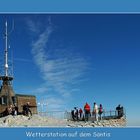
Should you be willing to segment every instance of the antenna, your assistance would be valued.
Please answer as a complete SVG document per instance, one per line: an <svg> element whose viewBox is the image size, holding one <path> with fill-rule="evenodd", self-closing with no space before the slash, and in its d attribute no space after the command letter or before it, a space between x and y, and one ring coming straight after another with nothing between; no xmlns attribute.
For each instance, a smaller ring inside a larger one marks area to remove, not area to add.
<svg viewBox="0 0 140 140"><path fill-rule="evenodd" d="M8 77L8 67L9 69L8 62L8 35L11 34L14 29L14 22L13 22L11 31L8 33L8 24L6 20L5 25L5 62L4 66L5 72L5 76Z"/></svg>
<svg viewBox="0 0 140 140"><path fill-rule="evenodd" d="M13 29L12 27L12 29L9 33L8 30L8 24L6 20L5 24L4 39L5 44L4 55L4 71L3 76L0 76L0 80L4 81L3 82L0 90L0 95L1 93L0 97L6 96L5 99L6 103L5 101L6 105L12 105L14 103L14 99L13 99L15 96L14 92L11 86L11 82L13 79L13 78L9 72L9 66L11 69L10 63L8 66L8 50L9 46L8 39L10 33L12 33Z"/></svg>
<svg viewBox="0 0 140 140"><path fill-rule="evenodd" d="M7 20L5 23L5 66L4 64L5 70L5 76L8 76L8 55L7 42L8 38L7 27Z"/></svg>

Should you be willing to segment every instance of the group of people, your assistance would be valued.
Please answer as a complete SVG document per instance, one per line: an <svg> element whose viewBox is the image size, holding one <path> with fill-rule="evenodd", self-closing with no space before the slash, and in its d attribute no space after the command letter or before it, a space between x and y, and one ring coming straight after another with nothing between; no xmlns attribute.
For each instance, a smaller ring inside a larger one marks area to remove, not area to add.
<svg viewBox="0 0 140 140"><path fill-rule="evenodd" d="M83 120L88 121L89 119L89 117L93 116L95 121L98 121L98 117L101 121L102 117L103 116L101 116L103 112L103 107L101 103L99 106L98 108L98 106L94 101L94 105L92 111L90 106L87 102L84 106L84 107L83 111L80 107L79 111L77 107L73 108L75 109L71 111L71 115L73 120L75 121L75 120L79 121L77 120Z"/></svg>
<svg viewBox="0 0 140 140"><path fill-rule="evenodd" d="M22 114L26 116L32 116L32 113L30 109L30 105L29 104L31 103L27 102L24 106L23 104L23 111L21 112L19 112L18 106L16 104L12 105L9 105L5 110L3 114L3 116L12 115L12 116L16 116L20 114Z"/></svg>
<svg viewBox="0 0 140 140"><path fill-rule="evenodd" d="M18 115L19 111L18 113L18 108L16 104L12 105L11 105L5 109L4 114L4 116L11 115L15 116Z"/></svg>
<svg viewBox="0 0 140 140"><path fill-rule="evenodd" d="M83 121L88 121L90 117L91 119L91 116L94 120L95 121L102 120L102 113L104 112L102 104L101 104L98 106L95 101L93 106L92 110L90 106L87 102L84 106L84 107L83 111L80 107L78 110L78 107L74 107L74 108L71 112L71 116L74 121L85 120ZM116 108L116 118L120 118L124 116L124 110L122 105L121 107L120 103Z"/></svg>

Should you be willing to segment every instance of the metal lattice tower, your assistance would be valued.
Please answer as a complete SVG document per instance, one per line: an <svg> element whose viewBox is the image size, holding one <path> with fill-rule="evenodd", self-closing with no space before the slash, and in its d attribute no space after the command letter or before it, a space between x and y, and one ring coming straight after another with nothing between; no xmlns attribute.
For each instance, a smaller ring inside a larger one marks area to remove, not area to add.
<svg viewBox="0 0 140 140"><path fill-rule="evenodd" d="M14 99L15 95L13 89L11 85L11 81L13 80L13 76L10 76L8 72L9 72L8 57L8 34L9 36L8 29L8 24L6 20L5 25L5 31L4 35L5 43L4 58L4 72L2 76L0 76L0 80L2 80L2 83L0 91L0 97L4 98L6 106L7 105L13 105L14 103Z"/></svg>

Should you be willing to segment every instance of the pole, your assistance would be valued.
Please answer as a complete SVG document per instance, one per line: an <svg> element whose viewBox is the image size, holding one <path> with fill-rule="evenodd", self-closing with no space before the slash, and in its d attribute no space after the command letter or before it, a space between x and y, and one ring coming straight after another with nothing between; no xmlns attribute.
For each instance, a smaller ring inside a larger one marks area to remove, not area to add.
<svg viewBox="0 0 140 140"><path fill-rule="evenodd" d="M7 27L7 20L5 23L5 76L8 76L8 53L7 42L8 38Z"/></svg>

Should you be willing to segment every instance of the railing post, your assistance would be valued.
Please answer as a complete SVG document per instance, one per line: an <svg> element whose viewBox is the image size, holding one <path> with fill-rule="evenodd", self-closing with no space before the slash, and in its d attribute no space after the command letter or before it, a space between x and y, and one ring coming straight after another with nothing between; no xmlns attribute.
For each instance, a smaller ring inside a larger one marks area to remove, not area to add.
<svg viewBox="0 0 140 140"><path fill-rule="evenodd" d="M103 110L104 120L105 118L105 110Z"/></svg>
<svg viewBox="0 0 140 140"><path fill-rule="evenodd" d="M115 116L117 116L117 111L115 111Z"/></svg>
<svg viewBox="0 0 140 140"><path fill-rule="evenodd" d="M124 114L123 114L126 120L126 109L124 107Z"/></svg>

